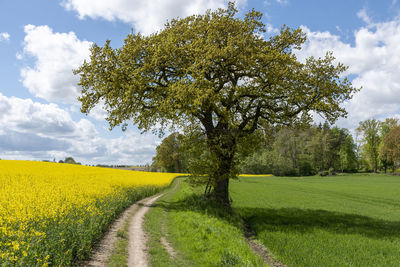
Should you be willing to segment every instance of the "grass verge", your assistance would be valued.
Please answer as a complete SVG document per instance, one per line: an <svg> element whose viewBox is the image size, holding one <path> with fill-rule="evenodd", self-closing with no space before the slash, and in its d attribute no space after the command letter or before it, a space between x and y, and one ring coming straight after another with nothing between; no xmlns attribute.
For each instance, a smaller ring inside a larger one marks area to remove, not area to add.
<svg viewBox="0 0 400 267"><path fill-rule="evenodd" d="M134 213L135 212L132 212L124 223L124 227L117 232L117 239L115 243L115 246L107 262L107 266L112 267L123 267L127 266L128 254L127 255L128 245L128 232L130 219L131 219Z"/></svg>
<svg viewBox="0 0 400 267"><path fill-rule="evenodd" d="M146 215L145 226L149 239L148 243L151 263L152 267L161 266L265 266L261 258L256 256L248 245L243 233L243 225L240 218L214 204L213 202L202 199L202 188L192 189L181 177L178 182L179 186L169 192L157 201L155 207L150 210ZM178 254L172 259L160 241L162 235L168 240Z"/></svg>

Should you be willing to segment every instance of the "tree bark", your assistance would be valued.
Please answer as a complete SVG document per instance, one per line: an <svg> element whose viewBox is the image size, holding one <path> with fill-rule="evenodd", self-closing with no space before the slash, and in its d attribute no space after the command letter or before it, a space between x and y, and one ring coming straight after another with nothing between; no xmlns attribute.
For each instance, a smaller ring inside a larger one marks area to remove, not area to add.
<svg viewBox="0 0 400 267"><path fill-rule="evenodd" d="M216 181L216 183L214 187L214 194L217 201L219 203L224 206L229 207L230 207L229 190L229 178L225 179L224 179Z"/></svg>
<svg viewBox="0 0 400 267"><path fill-rule="evenodd" d="M234 158L236 151L236 140L226 128L221 135L221 131L218 135L208 135L208 146L212 155L211 160L212 160L213 170L210 176L213 187L213 197L215 197L216 201L223 206L230 207L229 188L229 180L234 174Z"/></svg>
<svg viewBox="0 0 400 267"><path fill-rule="evenodd" d="M233 171L234 165L234 153L235 147L228 149L223 150L226 153L218 153L215 159L215 168L211 178L212 178L213 186L214 189L213 194L217 202L223 206L230 207L229 188L229 180L234 174L234 169Z"/></svg>

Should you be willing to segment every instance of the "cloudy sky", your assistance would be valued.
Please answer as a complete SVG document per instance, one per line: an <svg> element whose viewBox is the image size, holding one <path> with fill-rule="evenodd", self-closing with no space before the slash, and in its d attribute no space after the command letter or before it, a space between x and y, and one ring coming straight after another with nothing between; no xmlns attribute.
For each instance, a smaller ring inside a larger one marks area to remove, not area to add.
<svg viewBox="0 0 400 267"><path fill-rule="evenodd" d="M162 28L166 20L227 6L226 0L71 0L0 0L0 158L4 159L57 160L70 156L86 164L106 163L111 164L141 164L150 163L160 139L150 134L142 134L131 124L125 133L119 127L109 132L102 109L97 108L88 116L82 115L77 97L81 91L77 84L78 78L73 75L72 70L81 64L88 56L90 46L94 43L101 45L109 38L113 47L120 47L126 35L132 31L147 35ZM337 60L349 66L347 73L355 85L364 89L345 105L349 113L348 119L339 119L337 126L354 129L360 120L374 118L399 117L400 105L400 4L395 0L342 0L338 1L300 0L239 0L238 4L241 17L252 7L264 13L263 21L267 25L268 35L274 34L284 24L294 28L300 27L307 33L309 40L298 55L301 60L309 56L323 56L328 50L333 51Z"/></svg>

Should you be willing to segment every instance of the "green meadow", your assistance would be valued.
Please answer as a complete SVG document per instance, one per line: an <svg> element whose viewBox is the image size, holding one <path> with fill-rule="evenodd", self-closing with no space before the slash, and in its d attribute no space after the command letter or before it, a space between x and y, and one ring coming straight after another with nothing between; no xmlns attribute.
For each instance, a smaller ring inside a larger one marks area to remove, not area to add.
<svg viewBox="0 0 400 267"><path fill-rule="evenodd" d="M176 178L173 189L157 201L153 208L146 214L145 229L148 234L150 262L151 266L244 266L266 266L259 257L255 255L247 244L242 231L241 219L225 210L202 198L202 188L192 188L181 178ZM163 236L169 241L176 252L176 256L170 257L164 247L160 244L160 240Z"/></svg>
<svg viewBox="0 0 400 267"><path fill-rule="evenodd" d="M400 266L400 176L394 176L371 174L357 174L326 177L299 177L295 178L283 177L244 177L232 182L230 190L234 209L250 226L260 241L283 263L289 266Z"/></svg>

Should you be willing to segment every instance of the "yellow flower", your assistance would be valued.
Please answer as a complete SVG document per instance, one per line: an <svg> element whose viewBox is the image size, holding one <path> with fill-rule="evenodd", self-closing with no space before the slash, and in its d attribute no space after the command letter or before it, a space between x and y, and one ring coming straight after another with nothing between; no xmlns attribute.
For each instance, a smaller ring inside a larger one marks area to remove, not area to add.
<svg viewBox="0 0 400 267"><path fill-rule="evenodd" d="M14 250L19 250L19 246L18 242L14 241L12 241L12 246Z"/></svg>

